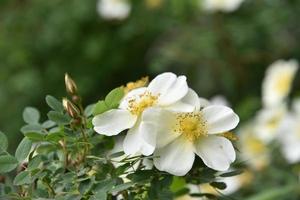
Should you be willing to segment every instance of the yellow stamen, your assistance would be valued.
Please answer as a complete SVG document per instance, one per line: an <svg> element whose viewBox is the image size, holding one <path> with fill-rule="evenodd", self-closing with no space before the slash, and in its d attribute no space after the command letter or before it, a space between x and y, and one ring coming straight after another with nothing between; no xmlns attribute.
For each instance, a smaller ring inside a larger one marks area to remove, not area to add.
<svg viewBox="0 0 300 200"><path fill-rule="evenodd" d="M129 92L134 89L146 86L147 84L148 86L149 81L149 77L145 76L147 77L142 77L141 79L134 82L131 82L127 83L125 87L124 86L124 90L125 94Z"/></svg>
<svg viewBox="0 0 300 200"><path fill-rule="evenodd" d="M158 96L152 95L150 92L146 91L146 92L140 95L139 98L140 99L133 99L129 100L129 104L128 109L133 115L139 115L147 108L154 106L157 102Z"/></svg>
<svg viewBox="0 0 300 200"><path fill-rule="evenodd" d="M174 126L174 131L180 133L182 133L185 138L190 141L193 142L200 138L200 137L207 136L208 134L208 130L207 123L203 116L201 112L192 112L188 113L185 113L177 114L177 122L175 128Z"/></svg>
<svg viewBox="0 0 300 200"><path fill-rule="evenodd" d="M238 139L238 137L232 132L224 132L226 133L219 134L219 135L224 137L232 141L237 141Z"/></svg>

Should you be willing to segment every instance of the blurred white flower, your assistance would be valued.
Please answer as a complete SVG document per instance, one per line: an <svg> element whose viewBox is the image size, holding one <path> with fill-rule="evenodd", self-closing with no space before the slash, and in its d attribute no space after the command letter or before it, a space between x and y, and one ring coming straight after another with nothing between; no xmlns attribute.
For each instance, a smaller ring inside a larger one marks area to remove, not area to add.
<svg viewBox="0 0 300 200"><path fill-rule="evenodd" d="M240 4L245 0L202 0L199 2L201 2L203 9L210 12L221 11L226 12L230 12L234 11L239 8Z"/></svg>
<svg viewBox="0 0 300 200"><path fill-rule="evenodd" d="M116 19L117 20L121 20L127 18L130 13L131 9L131 7L130 3L126 0L99 0L97 4L97 10L100 16L104 18L105 19L112 20Z"/></svg>
<svg viewBox="0 0 300 200"><path fill-rule="evenodd" d="M258 137L257 136L255 125L254 123L250 123L240 129L238 133L239 133L238 147L240 151L241 160L247 163L252 169L257 170L261 170L265 168L269 164L270 160L270 153L268 148L265 142Z"/></svg>
<svg viewBox="0 0 300 200"><path fill-rule="evenodd" d="M265 107L275 107L281 104L285 99L288 95L290 91L295 75L298 69L298 64L296 60L291 60L287 61L281 60L279 60L270 65L266 72L262 87L262 91L263 103Z"/></svg>
<svg viewBox="0 0 300 200"><path fill-rule="evenodd" d="M223 190L219 190L213 187L209 184L208 183L200 185L200 192L203 193L209 193L218 196L221 194L228 195L230 195L236 192L241 188L246 186L252 182L253 179L253 175L251 171L245 170L244 172L238 175L232 176L230 177L218 178L215 180L219 182L223 182L226 184L226 188Z"/></svg>
<svg viewBox="0 0 300 200"><path fill-rule="evenodd" d="M236 157L235 151L230 140L219 135L235 128L239 122L239 117L229 107L223 106L208 106L200 110L200 102L198 98L193 98L198 95L190 89L188 96L192 97L186 101L193 103L195 109L191 112L171 112L167 110L163 110L158 108L151 108L145 111L144 118L148 121L156 124L157 144L157 148L154 153L154 164L158 170L169 172L171 174L178 176L183 176L191 169L195 158L195 153L199 156L208 167L219 171L223 171L227 170Z"/></svg>
<svg viewBox="0 0 300 200"><path fill-rule="evenodd" d="M164 73L159 75L151 81L148 87L143 87L134 89L127 93L120 103L119 108L110 110L93 118L94 129L97 133L109 136L116 135L125 130L129 129L123 144L124 150L127 155L134 155L138 153L145 155L151 155L155 149L156 143L156 125L151 122L148 122L143 114L153 107L158 107L171 110L189 112L193 111L194 107L187 102L192 98L188 92L188 88L185 75L177 77L174 73ZM166 120L163 120L158 123L164 124Z"/></svg>
<svg viewBox="0 0 300 200"><path fill-rule="evenodd" d="M281 148L283 155L289 163L295 163L300 162L300 115L299 110L293 110L293 112L290 112L284 119L279 129L278 140L281 145Z"/></svg>
<svg viewBox="0 0 300 200"><path fill-rule="evenodd" d="M191 197L191 196L187 194L176 198L174 199L176 200L204 200L204 198L198 197ZM194 185L191 184L187 185L190 192L188 193L200 193L201 191L200 192L200 187L198 185Z"/></svg>
<svg viewBox="0 0 300 200"><path fill-rule="evenodd" d="M254 125L256 137L260 138L263 142L268 143L270 142L277 137L278 131L278 129L287 112L287 110L286 105L282 104L283 105L278 105L277 107L271 108L266 108L259 111L255 117L255 127Z"/></svg>

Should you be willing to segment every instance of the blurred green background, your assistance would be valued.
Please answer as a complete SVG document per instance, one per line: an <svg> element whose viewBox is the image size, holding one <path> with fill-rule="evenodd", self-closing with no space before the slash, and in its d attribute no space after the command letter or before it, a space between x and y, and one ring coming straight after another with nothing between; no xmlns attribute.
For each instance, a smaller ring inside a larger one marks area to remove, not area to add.
<svg viewBox="0 0 300 200"><path fill-rule="evenodd" d="M96 10L97 0L51 0L47 1L37 0L0 0L0 129L8 135L16 144L22 136L18 129L22 126L22 112L25 106L35 106L46 113L48 109L43 98L48 94L61 98L66 95L64 84L64 73L67 72L76 80L86 105L95 102L113 88L138 79L142 76L149 75L152 79L156 74L167 71L188 75L189 84L203 97L211 97L217 94L225 95L241 116L242 120L247 119L255 109L260 106L260 97L261 83L266 67L277 59L287 59L291 58L300 59L300 28L299 24L300 6L300 0L245 0L239 9L231 13L206 13L202 11L199 5L200 0L130 0L132 7L129 17L123 20L106 20L100 17ZM300 89L299 80L296 79L296 88Z"/></svg>

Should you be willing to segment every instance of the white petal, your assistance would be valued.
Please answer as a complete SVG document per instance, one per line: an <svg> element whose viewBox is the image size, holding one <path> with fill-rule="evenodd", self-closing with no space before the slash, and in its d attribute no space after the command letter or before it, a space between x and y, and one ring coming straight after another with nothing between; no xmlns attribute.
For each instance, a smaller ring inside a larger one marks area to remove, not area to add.
<svg viewBox="0 0 300 200"><path fill-rule="evenodd" d="M165 106L169 105L178 101L182 99L188 92L188 87L185 76L179 76L174 83L170 86L166 92L160 94L158 101L159 104Z"/></svg>
<svg viewBox="0 0 300 200"><path fill-rule="evenodd" d="M208 126L208 133L211 134L222 133L231 130L235 128L239 122L239 118L237 114L235 114L231 108L225 106L221 106L213 105L207 107L202 110L204 117L207 122Z"/></svg>
<svg viewBox="0 0 300 200"><path fill-rule="evenodd" d="M148 89L154 94L162 94L166 92L174 83L176 81L177 77L175 74L168 72L164 73L163 73L155 77L149 84Z"/></svg>
<svg viewBox="0 0 300 200"><path fill-rule="evenodd" d="M97 133L109 136L116 135L123 131L132 127L133 127L136 121L137 117L133 115L128 111L126 110L116 109L112 109L102 114L95 116L92 121L94 128L94 129Z"/></svg>
<svg viewBox="0 0 300 200"><path fill-rule="evenodd" d="M200 103L199 98L197 94L194 90L190 89L189 89L187 94L179 101L174 103L167 107L165 108L167 109L176 112L191 112L200 110Z"/></svg>
<svg viewBox="0 0 300 200"><path fill-rule="evenodd" d="M128 107L129 101L134 100L138 100L140 99L140 95L144 94L146 92L147 88L146 87L142 87L140 88L134 89L130 91L130 92L125 95L120 103L119 108L124 109L128 109Z"/></svg>
<svg viewBox="0 0 300 200"><path fill-rule="evenodd" d="M176 120L176 115L173 113L169 111L159 108L150 108L146 110L145 110L143 114L142 119L143 122L148 124L152 124L152 130L147 131L143 131L142 136L143 137L145 141L151 141L155 135L156 137L156 148L160 148L168 144L178 137L181 133L173 132L173 126Z"/></svg>
<svg viewBox="0 0 300 200"><path fill-rule="evenodd" d="M154 144L150 144L151 142L152 141L145 142L145 140L141 137L142 135L142 131L143 131L151 129L150 127L145 124L141 123L138 123L136 126L129 130L124 140L123 146L124 150L124 152L128 155L135 155L140 153L147 156L152 154L154 152L155 146Z"/></svg>
<svg viewBox="0 0 300 200"><path fill-rule="evenodd" d="M191 143L181 138L178 138L168 145L163 148L159 149L156 150L154 154L155 155L154 162L154 166L161 171L165 171L171 174L178 176L182 176L188 173L188 171L192 168L195 157L195 155L193 151L193 147Z"/></svg>
<svg viewBox="0 0 300 200"><path fill-rule="evenodd" d="M227 139L223 137L217 136L209 136L206 138L202 138L195 144L196 152L207 166L215 170L222 171L228 170L230 166L231 163L235 160L236 156L235 151L231 142Z"/></svg>
<svg viewBox="0 0 300 200"><path fill-rule="evenodd" d="M207 107L207 106L211 105L210 101L204 98L200 97L199 100L199 101L201 108Z"/></svg>

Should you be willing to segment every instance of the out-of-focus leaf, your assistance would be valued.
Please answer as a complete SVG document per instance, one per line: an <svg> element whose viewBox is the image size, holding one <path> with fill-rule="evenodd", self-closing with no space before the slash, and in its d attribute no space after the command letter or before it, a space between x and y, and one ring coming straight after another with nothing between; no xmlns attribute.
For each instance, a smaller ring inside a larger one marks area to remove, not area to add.
<svg viewBox="0 0 300 200"><path fill-rule="evenodd" d="M49 107L58 112L62 112L64 109L62 103L54 97L50 95L47 95L46 98L46 103L47 103Z"/></svg>
<svg viewBox="0 0 300 200"><path fill-rule="evenodd" d="M38 110L35 108L31 107L27 107L27 109L26 107L23 113L23 118L26 123L31 124L38 124L40 118L40 114Z"/></svg>
<svg viewBox="0 0 300 200"><path fill-rule="evenodd" d="M45 135L39 133L33 132L30 132L23 134L29 139L34 142L44 141L44 139Z"/></svg>
<svg viewBox="0 0 300 200"><path fill-rule="evenodd" d="M2 132L0 130L0 153L7 150L8 146L8 141L6 135Z"/></svg>
<svg viewBox="0 0 300 200"><path fill-rule="evenodd" d="M69 123L71 119L68 115L55 111L50 111L48 114L48 118L54 122L60 125L64 125Z"/></svg>
<svg viewBox="0 0 300 200"><path fill-rule="evenodd" d="M23 171L19 173L14 179L13 184L18 186L21 185L27 184L31 183L30 173L27 171Z"/></svg>
<svg viewBox="0 0 300 200"><path fill-rule="evenodd" d="M32 145L32 141L25 137L20 143L16 150L15 156L16 158L19 162L23 162L26 159L30 152Z"/></svg>
<svg viewBox="0 0 300 200"><path fill-rule="evenodd" d="M124 89L120 87L113 89L105 98L105 102L108 107L111 108L116 108L119 104L120 100L123 98L124 94Z"/></svg>
<svg viewBox="0 0 300 200"><path fill-rule="evenodd" d="M1 156L0 157L0 173L5 173L9 172L13 170L17 167L18 163L17 159L14 157L10 155L3 155Z"/></svg>
<svg viewBox="0 0 300 200"><path fill-rule="evenodd" d="M93 114L95 116L103 113L109 110L109 108L106 104L105 101L101 101L103 100L99 101L98 101L94 107Z"/></svg>

